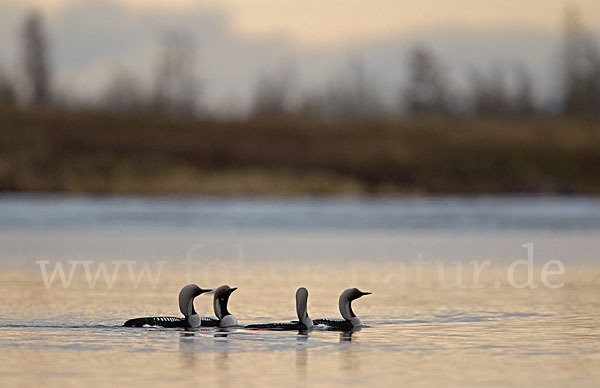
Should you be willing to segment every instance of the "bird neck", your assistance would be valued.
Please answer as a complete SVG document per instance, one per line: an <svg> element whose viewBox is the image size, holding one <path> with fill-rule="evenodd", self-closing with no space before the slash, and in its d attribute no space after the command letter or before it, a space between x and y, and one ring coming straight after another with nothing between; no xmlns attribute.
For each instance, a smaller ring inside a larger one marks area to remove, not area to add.
<svg viewBox="0 0 600 388"><path fill-rule="evenodd" d="M218 319L222 319L227 316L232 314L228 311L227 305L228 303L228 295L227 297L217 298L214 301L214 308L215 314Z"/></svg>
<svg viewBox="0 0 600 388"><path fill-rule="evenodd" d="M352 309L351 303L352 301L345 298L341 298L339 303L339 307L340 313L345 320L351 320L356 317Z"/></svg>

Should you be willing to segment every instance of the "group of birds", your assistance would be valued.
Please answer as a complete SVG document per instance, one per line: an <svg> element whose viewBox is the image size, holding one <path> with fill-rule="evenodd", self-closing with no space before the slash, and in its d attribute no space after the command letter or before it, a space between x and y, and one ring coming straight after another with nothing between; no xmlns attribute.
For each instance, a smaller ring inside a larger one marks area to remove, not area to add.
<svg viewBox="0 0 600 388"><path fill-rule="evenodd" d="M345 289L339 297L339 310L343 319L311 319L307 312L308 292L306 288L300 287L296 292L296 309L298 321L279 323L270 323L252 324L243 326L239 325L235 316L229 312L227 307L230 295L238 288L225 285L221 286L214 290L213 306L216 318L199 316L194 307L194 300L197 296L213 291L209 289L203 289L193 283L183 287L179 294L179 308L184 317L172 317L168 316L135 318L125 322L123 326L130 327L157 326L172 328L184 328L217 327L226 328L239 327L248 329L269 330L296 330L303 331L312 329L315 325L322 325L329 329L346 331L361 327L361 321L354 313L351 305L352 301L372 292L363 292L356 288Z"/></svg>

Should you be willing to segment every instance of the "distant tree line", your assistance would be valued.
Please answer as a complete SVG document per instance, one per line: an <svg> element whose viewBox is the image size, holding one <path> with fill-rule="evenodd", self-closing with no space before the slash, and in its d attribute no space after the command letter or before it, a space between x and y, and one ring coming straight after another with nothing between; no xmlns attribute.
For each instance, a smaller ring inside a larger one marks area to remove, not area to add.
<svg viewBox="0 0 600 388"><path fill-rule="evenodd" d="M161 114L180 116L190 116L198 113L199 82L196 76L196 63L197 51L193 39L188 35L181 33L169 33L164 36L160 46L157 64L154 73L153 87L149 89L144 87L143 82L131 71L123 67L117 67L100 100L100 107L107 110L122 113L140 113L150 111Z"/></svg>
<svg viewBox="0 0 600 388"><path fill-rule="evenodd" d="M22 63L20 64L22 69L22 75L21 91L25 99L29 104L36 105L44 105L49 103L52 98L51 93L49 59L48 54L48 42L46 37L42 15L37 11L32 11L26 17L23 23L21 34ZM0 102L11 104L16 103L19 95L16 79L9 77L4 69L0 68Z"/></svg>
<svg viewBox="0 0 600 388"><path fill-rule="evenodd" d="M563 50L563 110L566 115L600 118L600 50L593 36L583 25L576 9L567 9Z"/></svg>
<svg viewBox="0 0 600 388"><path fill-rule="evenodd" d="M562 91L560 106L553 113L541 107L536 98L536 86L528 69L522 66L507 70L499 67L483 71L475 69L469 75L466 90L457 90L445 66L432 49L424 45L417 45L408 53L406 63L407 82L399 88L395 104L391 104L374 85L360 57L349 60L346 69L338 74L320 90L298 95L295 87L293 66L282 66L280 70L259 75L250 106L251 114L256 117L279 117L294 116L341 120L366 120L404 115L421 116L447 116L526 117L551 113L590 119L600 119L600 48L592 33L583 25L577 9L571 8L565 14L564 41L561 56L561 71ZM148 87L132 71L122 67L116 69L98 104L101 109L127 114L149 112L168 115L189 116L203 113L200 96L201 86L197 76L198 50L193 39L185 33L170 33L165 36L160 46L152 86ZM13 104L20 102L37 106L43 106L58 103L52 87L52 75L48 42L42 15L36 11L31 11L23 22L21 37L22 60L20 77L9 77L7 72L0 66L0 103Z"/></svg>

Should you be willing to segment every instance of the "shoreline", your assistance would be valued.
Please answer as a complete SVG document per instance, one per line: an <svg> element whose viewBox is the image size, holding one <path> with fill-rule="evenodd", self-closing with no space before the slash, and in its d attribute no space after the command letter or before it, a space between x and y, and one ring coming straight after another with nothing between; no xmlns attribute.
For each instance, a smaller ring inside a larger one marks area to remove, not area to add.
<svg viewBox="0 0 600 388"><path fill-rule="evenodd" d="M399 197L450 195L478 196L483 195L600 195L600 123L562 118L491 118L483 119L417 118L392 121L356 122L326 122L292 117L279 119L219 121L147 116L122 116L100 112L0 107L0 192L162 196L331 196Z"/></svg>

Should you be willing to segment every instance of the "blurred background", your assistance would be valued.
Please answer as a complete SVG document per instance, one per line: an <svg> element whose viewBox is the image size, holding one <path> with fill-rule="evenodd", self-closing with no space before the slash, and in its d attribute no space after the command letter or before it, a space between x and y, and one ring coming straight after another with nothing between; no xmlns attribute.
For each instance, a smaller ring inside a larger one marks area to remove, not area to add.
<svg viewBox="0 0 600 388"><path fill-rule="evenodd" d="M0 191L138 194L275 194L520 193L595 194L600 192L600 6L596 0L564 1L382 1L308 2L219 0L205 2L174 0L169 2L129 0L2 0L0 10Z"/></svg>

